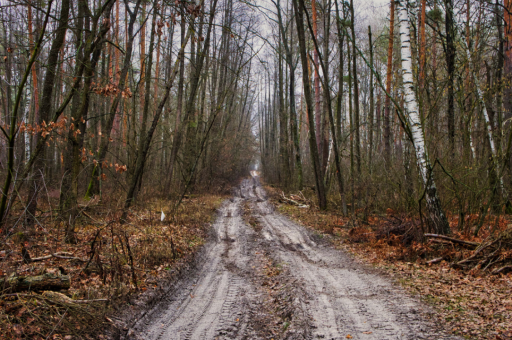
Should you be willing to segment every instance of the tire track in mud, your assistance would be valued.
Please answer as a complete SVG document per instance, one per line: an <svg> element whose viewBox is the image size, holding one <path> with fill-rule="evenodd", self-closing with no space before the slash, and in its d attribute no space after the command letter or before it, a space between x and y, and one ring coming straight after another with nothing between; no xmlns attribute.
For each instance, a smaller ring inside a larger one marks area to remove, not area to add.
<svg viewBox="0 0 512 340"><path fill-rule="evenodd" d="M247 228L240 215L240 199L236 197L224 203L220 210L220 215L214 225L215 235L204 257L204 262L200 270L168 299L166 299L143 319L136 324L128 338L135 339L175 339L179 340L198 339L235 339L239 329L244 328L243 322L236 322L242 314L245 305L242 300L245 280L232 270L233 266L244 265L244 247L239 244L245 241L244 233Z"/></svg>
<svg viewBox="0 0 512 340"><path fill-rule="evenodd" d="M422 315L422 305L404 293L386 279L357 263L345 254L319 242L309 231L278 213L269 202L256 174L252 172L252 178L243 180L234 191L234 196L225 202L213 227L215 237L206 245L204 260L195 273L151 311L132 328L127 339L171 339L175 340L232 339L346 339L349 333L352 339L459 339L439 333ZM279 266L278 274L265 273L273 266ZM248 210L243 217L242 205ZM256 226L250 221L256 221Z"/></svg>
<svg viewBox="0 0 512 340"><path fill-rule="evenodd" d="M395 286L380 276L372 273L356 263L344 253L316 243L307 230L280 214L276 213L271 205L265 198L263 190L255 177L254 193L247 196L256 198L254 205L254 212L263 227L262 232L268 234L267 239L275 244L275 255L290 267L290 273L304 281L304 288L309 299L306 303L311 320L312 339L346 339L349 333L352 339L457 339L438 332L419 315L423 307Z"/></svg>

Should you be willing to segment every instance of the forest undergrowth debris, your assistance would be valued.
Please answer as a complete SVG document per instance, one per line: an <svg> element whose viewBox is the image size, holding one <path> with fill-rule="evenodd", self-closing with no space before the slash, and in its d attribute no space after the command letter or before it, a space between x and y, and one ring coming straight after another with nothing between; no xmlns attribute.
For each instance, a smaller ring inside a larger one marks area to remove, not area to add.
<svg viewBox="0 0 512 340"><path fill-rule="evenodd" d="M132 209L128 224L121 225L117 221L117 215L98 206L87 210L77 232L78 244L67 244L63 243L64 231L61 225L45 225L30 234L18 233L3 239L0 247L0 283L11 278L34 278L38 275L51 278L66 277L70 279L70 288L58 291L26 289L16 289L3 285L0 295L0 334L6 339L99 339L106 338L105 332L110 326L116 327L115 322L109 316L132 297L158 285L160 277L176 266L182 265L187 257L191 257L204 242L207 236L209 222L222 201L222 196L205 195L185 199L178 212L170 221L160 221L161 211L170 217L172 202L152 200ZM51 290L56 290L60 287L47 286Z"/></svg>
<svg viewBox="0 0 512 340"><path fill-rule="evenodd" d="M447 237L440 237L422 231L421 219L397 214L389 209L385 216L368 216L363 220L363 211L357 212L358 220L343 217L339 211L320 211L314 207L307 209L301 209L295 204L283 201L281 193L271 188L265 188L280 211L332 241L335 246L348 251L361 260L383 270L409 290L434 306L438 312L433 316L455 334L471 339L512 339L512 300L509 293L512 288L512 226L508 216L501 216L496 224L496 216L488 216L477 237L458 232L458 216L449 216L452 233Z"/></svg>

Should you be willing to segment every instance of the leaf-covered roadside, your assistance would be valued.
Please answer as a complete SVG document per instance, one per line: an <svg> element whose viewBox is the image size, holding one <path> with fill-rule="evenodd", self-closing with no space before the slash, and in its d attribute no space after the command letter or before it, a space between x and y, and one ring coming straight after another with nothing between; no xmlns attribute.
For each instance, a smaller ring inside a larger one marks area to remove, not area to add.
<svg viewBox="0 0 512 340"><path fill-rule="evenodd" d="M89 206L84 212L83 224L78 230L78 243L73 245L63 243L63 226L51 225L38 228L35 235L17 234L5 239L1 245L0 282L14 274L18 277L38 275L44 273L56 273L70 276L71 288L58 292L12 292L8 289L3 289L0 298L0 332L2 338L17 339L106 339L105 330L118 325L108 316L125 307L129 299L157 285L160 278L172 269L182 265L192 256L205 241L212 217L222 201L222 196L204 195L199 197L185 199L178 212L172 217L170 202L153 200L132 210L128 224L119 225L117 214L109 212L99 206ZM25 249L33 260L58 253L68 254L71 260L58 256L35 262L24 263L21 249ZM162 210L172 221L160 222Z"/></svg>
<svg viewBox="0 0 512 340"><path fill-rule="evenodd" d="M390 221L395 219L390 216L370 216L365 224L358 220L355 228L353 222L334 211L321 211L296 204L282 198L283 195L268 187L278 209L293 219L318 232L320 237L328 238L336 247L349 251L357 258L386 272L410 292L416 294L436 308L436 312L432 316L449 331L469 339L512 339L512 299L510 295L512 288L512 273L492 275L489 269L484 270L478 261L472 262L471 266L453 265L472 258L477 251L473 249L467 249L451 242L443 242L428 240L423 244L410 240L404 243L402 239L408 237L407 233L416 222L404 217L400 217L400 225L405 226L401 235L390 233ZM496 227L493 219L483 227L477 238L456 234L457 218L450 217L454 238L482 244L488 239L489 231L494 227L497 235L508 235L510 228L507 220L502 219ZM510 250L500 248L498 259L503 259L502 264L510 261Z"/></svg>

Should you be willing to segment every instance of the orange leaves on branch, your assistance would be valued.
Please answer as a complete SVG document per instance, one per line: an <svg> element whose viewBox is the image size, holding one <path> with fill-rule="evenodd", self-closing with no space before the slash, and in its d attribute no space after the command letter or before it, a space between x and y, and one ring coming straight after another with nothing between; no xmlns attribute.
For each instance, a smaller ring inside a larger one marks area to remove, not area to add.
<svg viewBox="0 0 512 340"><path fill-rule="evenodd" d="M120 165L116 163L115 166L116 172L119 172L121 174L126 171L127 171L127 167L126 165L120 166Z"/></svg>
<svg viewBox="0 0 512 340"><path fill-rule="evenodd" d="M66 126L66 120L61 118L57 123L51 122L47 124L45 120L40 124L28 124L24 122L20 123L18 130L19 133L27 133L33 135L40 133L43 138L47 137L51 132L55 130L62 133ZM51 136L49 140L54 140Z"/></svg>
<svg viewBox="0 0 512 340"><path fill-rule="evenodd" d="M104 86L102 86L93 82L92 85L92 91L97 94L100 95L107 96L105 97L115 96L121 93L122 97L125 98L130 98L132 97L132 93L129 88L122 90L119 88L118 84L114 83L110 83Z"/></svg>

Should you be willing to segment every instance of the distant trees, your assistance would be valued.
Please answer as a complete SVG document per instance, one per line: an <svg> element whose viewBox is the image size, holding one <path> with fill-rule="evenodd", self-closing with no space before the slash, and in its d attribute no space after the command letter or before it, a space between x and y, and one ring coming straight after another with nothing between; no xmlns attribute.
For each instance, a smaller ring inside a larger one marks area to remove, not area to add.
<svg viewBox="0 0 512 340"><path fill-rule="evenodd" d="M488 3L463 0L423 1L392 0L377 11L351 1L321 0L272 0L268 8L249 2L210 0L202 2L133 0L69 0L42 2L25 0L0 8L0 148L0 182L0 222L5 233L44 224L51 210L46 202L58 197L58 215L68 242L74 242L75 220L81 216L81 205L96 196L115 203L116 216L127 218L132 204L145 195L161 195L179 202L189 191L220 190L245 172L249 164L260 161L266 181L290 190L314 190L320 208L334 207L360 221L386 210L427 214L428 229L441 233L449 232L446 214L459 215L459 229L477 232L488 213L499 214L510 211L509 194L512 190L511 67L511 5L509 0ZM477 221L465 219L471 214L479 214ZM378 17L383 8L389 15Z"/></svg>
<svg viewBox="0 0 512 340"><path fill-rule="evenodd" d="M251 76L251 61L254 56L250 44L256 17L243 5L230 0L199 2L166 2L142 0L63 0L44 4L28 1L0 8L0 78L0 124L2 131L0 161L0 178L3 184L0 200L0 222L4 233L8 234L50 222L51 215L40 210L52 197L59 196L59 214L67 242L74 242L76 219L81 216L80 203L94 197L103 197L106 204L120 204L123 220L138 195L162 195L177 199L191 190L220 190L244 173L255 157L255 137L252 132L254 103L257 95ZM175 39L182 32L182 39Z"/></svg>
<svg viewBox="0 0 512 340"><path fill-rule="evenodd" d="M271 108L283 106L272 101L274 95L280 98L286 86L264 88L260 136L263 142L262 162L267 181L277 182L276 172L283 172L272 154L286 146L294 188L300 189L297 183L314 183L319 206L326 209L327 197L343 212L346 203L350 208L352 217L365 220L369 214L389 209L427 214L428 228L434 232L447 234L450 230L445 211L459 215L459 228L466 231L479 229L490 207L494 213L503 213L509 206L510 179L512 175L510 152L512 136L509 122L510 102L505 94L510 92L510 4L508 0L494 3L475 3L459 0L446 0L442 2L391 0L389 15L383 22L370 14L366 22L357 16L353 2L282 0L266 11L276 44L284 47L285 51L274 47L266 65L267 72L279 75L282 55L289 61L299 59L301 72L289 66L284 78L302 84L303 92L295 96L288 109L303 113L286 125L274 125L276 111ZM294 141L290 136L287 140L271 138L275 130L285 137L295 124L300 125L298 140L301 150L292 148ZM296 153L302 160L300 182L298 168L293 161ZM465 216L482 212L476 222L465 221ZM330 121L331 128L323 131L324 117ZM297 29L296 37L282 34ZM299 50L286 49L295 42ZM294 18L295 27L284 26ZM361 11L367 16L370 9L362 7ZM397 24L400 29L400 38L394 28ZM466 58L466 43L471 52ZM291 6L295 12L282 10ZM322 164L324 152L328 163ZM285 154L280 151L280 163Z"/></svg>

